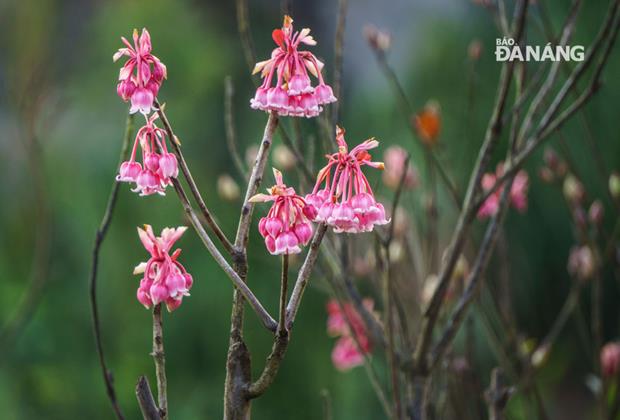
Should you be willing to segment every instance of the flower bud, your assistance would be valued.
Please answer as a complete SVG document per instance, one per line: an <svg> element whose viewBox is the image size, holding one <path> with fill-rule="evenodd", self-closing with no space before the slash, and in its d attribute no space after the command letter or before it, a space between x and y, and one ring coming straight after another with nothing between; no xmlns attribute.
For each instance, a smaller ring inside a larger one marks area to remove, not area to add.
<svg viewBox="0 0 620 420"><path fill-rule="evenodd" d="M572 204L576 204L580 203L583 199L585 194L583 186L581 182L573 175L569 174L564 181L563 187L563 191L565 198L568 202Z"/></svg>
<svg viewBox="0 0 620 420"><path fill-rule="evenodd" d="M372 25L367 25L364 29L364 34L370 46L375 50L382 52L388 51L391 45L391 36L387 33L380 30Z"/></svg>
<svg viewBox="0 0 620 420"><path fill-rule="evenodd" d="M530 360L533 367L538 368L545 364L548 359L550 347L546 345L543 345L536 349L532 355Z"/></svg>
<svg viewBox="0 0 620 420"><path fill-rule="evenodd" d="M218 177L217 184L217 189L219 196L223 199L227 201L234 201L238 199L240 195L240 188L232 177L227 174L223 174Z"/></svg>
<svg viewBox="0 0 620 420"><path fill-rule="evenodd" d="M613 172L615 173L612 173L609 179L609 190L612 197L616 200L620 199L620 174L617 172Z"/></svg>
<svg viewBox="0 0 620 420"><path fill-rule="evenodd" d="M560 159L555 150L550 147L546 147L544 151L543 160L545 164L550 170L555 172L557 170L558 166L560 163Z"/></svg>
<svg viewBox="0 0 620 420"><path fill-rule="evenodd" d="M580 247L573 247L570 252L567 267L568 272L579 280L584 281L591 279L596 270L596 261L594 253L589 246L585 245Z"/></svg>
<svg viewBox="0 0 620 420"><path fill-rule="evenodd" d="M437 101L432 100L427 102L423 110L419 113L413 116L412 123L420 138L425 145L429 147L435 146L441 129L441 123L440 106Z"/></svg>
<svg viewBox="0 0 620 420"><path fill-rule="evenodd" d="M546 183L551 183L554 181L555 177L554 173L549 167L545 166L544 166L540 168L538 173L541 180Z"/></svg>
<svg viewBox="0 0 620 420"><path fill-rule="evenodd" d="M620 343L616 342L610 342L605 345L601 350L600 356L601 372L604 377L612 377L617 376L620 371Z"/></svg>
<svg viewBox="0 0 620 420"><path fill-rule="evenodd" d="M482 45L480 41L481 40L475 39L470 42L470 43L468 47L468 56L470 60L475 61L479 60L480 57L482 52Z"/></svg>
<svg viewBox="0 0 620 420"><path fill-rule="evenodd" d="M602 223L604 215L604 208L600 200L595 200L590 207L588 212L588 216L589 222L593 225L598 226Z"/></svg>

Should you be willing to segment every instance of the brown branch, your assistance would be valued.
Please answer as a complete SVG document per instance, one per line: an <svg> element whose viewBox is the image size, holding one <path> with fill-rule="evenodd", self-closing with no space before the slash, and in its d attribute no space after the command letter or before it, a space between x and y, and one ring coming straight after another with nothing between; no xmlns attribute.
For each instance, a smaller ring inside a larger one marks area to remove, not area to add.
<svg viewBox="0 0 620 420"><path fill-rule="evenodd" d="M263 325L270 331L276 331L277 322L272 318L249 288L223 257L202 226L198 217L191 206L183 189L178 180L174 179L173 184L184 210L198 235L207 249L214 259L231 280L235 287L243 296L257 314Z"/></svg>
<svg viewBox="0 0 620 420"><path fill-rule="evenodd" d="M120 185L118 181L115 181L112 186L104 214L99 227L96 232L92 255L92 260L90 278L90 301L93 333L95 338L95 343L106 389L107 394L117 419L123 420L124 418L116 397L116 393L114 387L112 373L107 367L105 360L101 332L97 300L97 280L100 248L105 238L112 220L113 212L117 201ZM133 130L133 116L128 114L119 160L118 166L127 159L129 151L129 145Z"/></svg>
<svg viewBox="0 0 620 420"><path fill-rule="evenodd" d="M279 315L277 333L281 334L287 330L286 321L286 311L288 284L289 258L288 254L282 255L281 280L280 294L279 311Z"/></svg>
<svg viewBox="0 0 620 420"><path fill-rule="evenodd" d="M201 195L188 167L180 147L180 143L174 134L171 126L162 106L155 99L155 104L157 112L162 122L167 133L174 152L178 159L181 170L190 188L191 193L198 204L204 219L217 237L227 252L232 255L233 251L233 247L209 211Z"/></svg>
<svg viewBox="0 0 620 420"><path fill-rule="evenodd" d="M340 119L340 104L342 93L342 79L343 63L344 37L346 25L346 19L348 0L338 0L338 13L336 31L334 45L334 73L333 77L334 95L338 100L332 104L331 133L335 136L335 125L339 123Z"/></svg>
<svg viewBox="0 0 620 420"><path fill-rule="evenodd" d="M141 410L142 414L144 420L161 420L161 417L150 388L148 381L144 375L140 376L136 385L135 391L139 406Z"/></svg>
<svg viewBox="0 0 620 420"><path fill-rule="evenodd" d="M299 271L295 285L288 303L286 312L287 318L286 324L288 329L292 327L304 293L310 278L311 271L317 259L321 243L328 226L322 223L318 225L307 254L303 264Z"/></svg>
<svg viewBox="0 0 620 420"><path fill-rule="evenodd" d="M165 356L163 340L163 330L162 307L161 303L154 306L153 311L153 346L151 354L155 362L157 383L159 412L161 419L165 420L169 418L167 395L167 382L165 368Z"/></svg>

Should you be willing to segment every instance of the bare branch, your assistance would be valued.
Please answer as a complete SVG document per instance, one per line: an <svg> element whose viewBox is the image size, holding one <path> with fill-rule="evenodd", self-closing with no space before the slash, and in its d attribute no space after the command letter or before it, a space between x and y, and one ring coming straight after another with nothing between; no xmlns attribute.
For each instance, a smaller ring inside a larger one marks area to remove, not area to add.
<svg viewBox="0 0 620 420"><path fill-rule="evenodd" d="M205 203L191 174L183 155L177 138L174 134L171 126L162 106L161 106L156 99L155 103L158 114L163 123L171 144L180 164L181 170L189 186L193 196L198 204L202 214L209 226L220 241L227 252L232 255L233 251L233 247L228 239L212 216Z"/></svg>
<svg viewBox="0 0 620 420"><path fill-rule="evenodd" d="M227 76L225 79L225 98L224 102L225 108L225 124L227 144L233 161L239 173L243 178L247 178L248 174L247 169L239 153L237 145L237 139L233 113L233 107L234 87L231 76Z"/></svg>
<svg viewBox="0 0 620 420"><path fill-rule="evenodd" d="M162 420L167 420L169 416L168 412L167 389L167 382L165 368L165 356L163 340L162 304L161 303L153 307L153 341L152 356L155 362L157 383L159 411Z"/></svg>

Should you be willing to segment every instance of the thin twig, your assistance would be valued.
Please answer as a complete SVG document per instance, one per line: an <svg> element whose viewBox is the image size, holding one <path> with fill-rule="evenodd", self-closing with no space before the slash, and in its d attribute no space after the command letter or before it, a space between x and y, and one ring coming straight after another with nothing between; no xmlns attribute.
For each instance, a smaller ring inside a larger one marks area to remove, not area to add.
<svg viewBox="0 0 620 420"><path fill-rule="evenodd" d="M158 114L164 125L174 152L179 162L180 167L192 194L197 203L206 222L219 240L227 252L232 255L233 251L233 246L214 219L206 205L188 167L180 147L180 143L174 133L162 106L155 100L156 109Z"/></svg>
<svg viewBox="0 0 620 420"><path fill-rule="evenodd" d="M299 271L293 290L286 309L287 323L287 328L291 330L305 290L309 281L311 271L317 259L321 243L328 227L323 222L317 226L316 231L310 244L309 249L303 264Z"/></svg>
<svg viewBox="0 0 620 420"><path fill-rule="evenodd" d="M154 306L153 311L153 341L152 356L154 360L156 371L158 398L159 411L161 419L165 420L169 418L167 395L167 382L165 368L165 356L163 340L163 330L162 307L161 303Z"/></svg>
<svg viewBox="0 0 620 420"><path fill-rule="evenodd" d="M115 181L112 186L104 214L99 227L97 230L93 247L90 280L90 301L93 333L95 338L95 343L106 389L107 396L111 403L117 419L123 420L124 418L116 397L113 381L112 373L107 367L105 360L101 332L97 300L97 281L99 257L100 248L105 238L112 220L113 212L117 201L120 185L118 181ZM128 158L129 146L133 131L133 116L128 114L119 160L119 165Z"/></svg>
<svg viewBox="0 0 620 420"><path fill-rule="evenodd" d="M287 330L286 323L286 309L287 301L288 281L289 261L289 257L288 253L283 255L282 256L281 279L279 310L278 328L277 331L280 334Z"/></svg>
<svg viewBox="0 0 620 420"><path fill-rule="evenodd" d="M338 100L332 104L331 133L335 136L335 125L339 123L340 119L340 102L342 98L342 79L343 63L344 37L346 25L346 19L348 0L338 0L338 13L334 46L334 73L333 77L334 95Z"/></svg>
<svg viewBox="0 0 620 420"><path fill-rule="evenodd" d="M244 55L247 65L251 73L256 61L255 56L252 38L250 32L247 0L236 0L237 23Z"/></svg>

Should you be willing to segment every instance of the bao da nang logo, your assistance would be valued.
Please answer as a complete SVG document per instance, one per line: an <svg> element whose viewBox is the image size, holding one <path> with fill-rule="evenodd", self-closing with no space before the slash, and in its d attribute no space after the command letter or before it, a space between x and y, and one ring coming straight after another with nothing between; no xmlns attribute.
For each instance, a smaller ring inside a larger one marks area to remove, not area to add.
<svg viewBox="0 0 620 420"><path fill-rule="evenodd" d="M585 54L584 46L578 45L571 46L569 45L552 45L548 42L544 47L527 45L523 46L516 45L514 39L505 37L496 39L495 57L497 62L514 61L526 62L533 61L539 62L543 61L583 61Z"/></svg>

